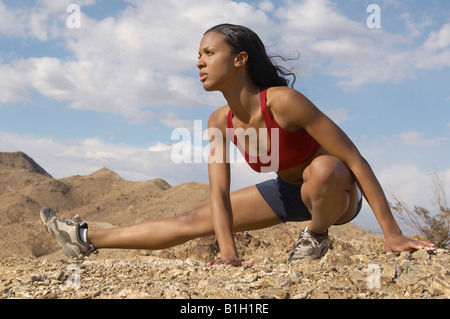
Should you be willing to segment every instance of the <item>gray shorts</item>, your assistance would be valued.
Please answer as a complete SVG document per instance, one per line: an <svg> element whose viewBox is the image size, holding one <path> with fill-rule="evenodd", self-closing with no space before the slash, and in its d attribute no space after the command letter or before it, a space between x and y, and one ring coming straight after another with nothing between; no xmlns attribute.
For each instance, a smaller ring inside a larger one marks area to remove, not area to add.
<svg viewBox="0 0 450 319"><path fill-rule="evenodd" d="M311 215L308 209L301 199L301 189L302 185L291 184L286 182L278 176L274 179L268 180L255 185L265 200L282 222L298 222L311 220ZM358 188L360 198L358 204L357 212L352 220L359 214L362 206L362 195Z"/></svg>

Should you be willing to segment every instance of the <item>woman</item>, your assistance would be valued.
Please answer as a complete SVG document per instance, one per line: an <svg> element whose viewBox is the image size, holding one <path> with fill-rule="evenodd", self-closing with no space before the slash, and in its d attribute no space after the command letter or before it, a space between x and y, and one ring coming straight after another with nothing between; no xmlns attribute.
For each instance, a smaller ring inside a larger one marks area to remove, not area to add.
<svg viewBox="0 0 450 319"><path fill-rule="evenodd" d="M201 41L197 66L200 70L200 79L205 90L222 92L228 104L215 111L210 117L208 126L222 134L211 135L211 159L208 164L210 189L210 203L175 217L109 229L87 230L87 226L80 218L70 221L59 217L49 208L41 210L41 218L47 231L58 241L67 256L89 255L101 248L117 248L158 250L177 245L198 237L216 234L222 258L209 265L229 264L239 266L246 262L252 265L253 261L239 258L233 236L234 232L264 228L284 222L310 220L308 227L301 232L290 259L321 258L328 249L328 227L350 222L358 213L361 207L361 192L370 205L380 225L385 237L385 251L392 252L422 248L433 250L433 244L411 240L403 235L392 214L382 189L370 167L347 136L328 118L300 93L288 87L287 71L271 62L259 37L252 31L242 26L224 24L208 29ZM277 178L230 193L230 165L226 155L227 138L231 138L243 154L251 167L257 171L275 170ZM257 139L245 139L245 134L251 130L258 132Z"/></svg>

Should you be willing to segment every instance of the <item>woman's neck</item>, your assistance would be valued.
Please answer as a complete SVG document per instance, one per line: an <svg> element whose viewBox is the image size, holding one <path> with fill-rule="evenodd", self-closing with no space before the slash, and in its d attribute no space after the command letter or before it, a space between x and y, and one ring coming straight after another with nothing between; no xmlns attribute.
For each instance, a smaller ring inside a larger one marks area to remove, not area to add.
<svg viewBox="0 0 450 319"><path fill-rule="evenodd" d="M249 123L251 118L259 111L260 107L259 98L260 88L256 87L253 83L245 85L237 86L232 89L222 92L224 96L227 101L230 108L235 116L241 120L242 122Z"/></svg>

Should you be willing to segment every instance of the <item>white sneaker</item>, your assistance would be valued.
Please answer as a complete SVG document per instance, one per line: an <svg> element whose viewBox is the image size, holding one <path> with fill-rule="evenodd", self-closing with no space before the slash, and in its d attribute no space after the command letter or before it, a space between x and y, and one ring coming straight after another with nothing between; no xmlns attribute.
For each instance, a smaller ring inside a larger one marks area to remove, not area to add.
<svg viewBox="0 0 450 319"><path fill-rule="evenodd" d="M80 228L88 228L87 223L82 220L80 216L76 215L72 221L64 218L58 217L52 209L48 208L45 208L40 211L40 217L45 229L58 243L67 257L71 257L88 256L92 253L97 254L98 252L96 248L91 244L86 243L81 240L79 233Z"/></svg>
<svg viewBox="0 0 450 319"><path fill-rule="evenodd" d="M306 229L301 231L298 240L294 246L288 261L299 260L306 258L315 259L319 259L325 255L328 249L328 230L323 234L317 235L310 231Z"/></svg>

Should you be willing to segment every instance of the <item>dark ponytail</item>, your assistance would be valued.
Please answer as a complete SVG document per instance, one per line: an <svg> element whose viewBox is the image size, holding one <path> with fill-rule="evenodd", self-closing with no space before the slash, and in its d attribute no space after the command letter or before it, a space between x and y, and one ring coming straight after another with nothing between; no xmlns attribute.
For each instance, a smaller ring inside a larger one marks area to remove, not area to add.
<svg viewBox="0 0 450 319"><path fill-rule="evenodd" d="M246 27L238 25L228 24L221 24L211 28L205 32L205 34L212 31L220 33L226 36L225 42L230 46L232 54L237 54L244 51L248 54L248 60L247 65L250 76L255 85L261 88L266 88L276 86L289 86L290 82L287 78L289 76L294 77L290 87L294 85L296 78L295 74L283 67L274 64L269 56L267 55L265 47L258 35L254 32ZM286 60L279 56L276 56L284 61Z"/></svg>

